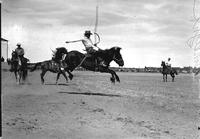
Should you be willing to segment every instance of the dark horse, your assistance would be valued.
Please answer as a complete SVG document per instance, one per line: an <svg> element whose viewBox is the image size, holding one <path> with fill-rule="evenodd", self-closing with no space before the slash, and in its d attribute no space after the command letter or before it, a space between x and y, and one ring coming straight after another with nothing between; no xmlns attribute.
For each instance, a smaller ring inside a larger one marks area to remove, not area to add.
<svg viewBox="0 0 200 139"><path fill-rule="evenodd" d="M109 73L113 76L109 79L114 83L116 79L119 83L121 81L115 71L111 70L109 67L110 62L114 60L119 66L123 66L124 64L124 62L120 53L121 48L119 47L112 47L112 48L104 50L100 50L96 52L92 55L88 56L88 54L84 54L77 51L70 51L66 57L65 60L67 67L65 70L70 71L72 72L76 67L80 66L88 70ZM68 73L72 75L69 75L73 77L73 76L69 71ZM100 59L102 60L97 60L97 58ZM104 65L102 64L100 63L104 63Z"/></svg>
<svg viewBox="0 0 200 139"><path fill-rule="evenodd" d="M42 85L43 83L44 85L44 76L48 70L49 71L55 73L57 73L56 85L59 78L61 73L65 78L67 83L68 81L68 79L66 75L64 70L61 70L61 65L61 63L63 67L67 66L66 65L66 64L62 62L62 64L60 61L62 58L63 54L67 54L67 49L63 47L62 47L55 49L57 50L54 54L54 58L51 59L53 60L49 60L41 62L35 63L34 67L30 70L32 72L37 69L37 67L41 66L40 67L42 71L41 76ZM69 76L70 79L73 77Z"/></svg>
<svg viewBox="0 0 200 139"><path fill-rule="evenodd" d="M12 53L12 57L10 61L10 63L12 67L11 69L12 69L15 75L16 81L17 82L20 84L22 78L23 81L25 81L28 74L27 62L29 61L27 58L23 57L21 58L21 62L19 62L19 60L17 52L13 51Z"/></svg>
<svg viewBox="0 0 200 139"><path fill-rule="evenodd" d="M172 78L172 82L174 82L175 74L178 75L178 74L176 70L171 68L172 67L167 66L164 61L162 61L161 66L163 67L161 72L163 75L163 82L167 82L167 74L170 74Z"/></svg>

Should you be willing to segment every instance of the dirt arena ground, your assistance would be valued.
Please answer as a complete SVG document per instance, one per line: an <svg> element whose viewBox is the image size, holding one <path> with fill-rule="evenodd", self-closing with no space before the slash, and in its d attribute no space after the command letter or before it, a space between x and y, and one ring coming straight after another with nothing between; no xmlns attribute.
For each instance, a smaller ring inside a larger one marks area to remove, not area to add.
<svg viewBox="0 0 200 139"><path fill-rule="evenodd" d="M56 74L48 72L45 77L46 85L41 85L40 78L40 70L29 74L27 83L20 85L16 84L13 73L1 71L2 88L2 115L3 139L198 139L200 134L198 128L200 124L199 120L200 114L199 87L199 76L195 77L187 74L181 74L176 77L174 82L162 82L162 74L140 73L125 73L119 72L117 73L121 79L121 83L112 84L109 79L111 75L87 71L77 71L73 72L74 76L73 80L66 83L63 77L59 80L59 84L55 85Z"/></svg>

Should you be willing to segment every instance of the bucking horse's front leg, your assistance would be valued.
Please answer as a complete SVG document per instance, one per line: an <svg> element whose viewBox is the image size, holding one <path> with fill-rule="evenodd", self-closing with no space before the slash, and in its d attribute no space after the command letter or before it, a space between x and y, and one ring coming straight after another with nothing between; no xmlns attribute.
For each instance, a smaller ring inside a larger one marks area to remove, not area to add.
<svg viewBox="0 0 200 139"><path fill-rule="evenodd" d="M112 69L107 69L107 72L111 74L112 76L110 79L112 83L115 83L115 79L118 81L116 82L120 82L120 80L118 76L115 71L111 70Z"/></svg>

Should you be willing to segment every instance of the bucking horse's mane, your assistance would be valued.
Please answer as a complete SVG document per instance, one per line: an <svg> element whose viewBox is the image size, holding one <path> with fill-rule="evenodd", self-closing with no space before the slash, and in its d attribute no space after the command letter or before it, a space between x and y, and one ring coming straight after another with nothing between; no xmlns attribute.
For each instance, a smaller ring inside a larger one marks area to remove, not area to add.
<svg viewBox="0 0 200 139"><path fill-rule="evenodd" d="M62 54L67 54L68 51L67 50L65 47L58 47L58 49L57 47L55 51L52 50L53 54L51 55L53 55L52 59L57 61L62 59Z"/></svg>

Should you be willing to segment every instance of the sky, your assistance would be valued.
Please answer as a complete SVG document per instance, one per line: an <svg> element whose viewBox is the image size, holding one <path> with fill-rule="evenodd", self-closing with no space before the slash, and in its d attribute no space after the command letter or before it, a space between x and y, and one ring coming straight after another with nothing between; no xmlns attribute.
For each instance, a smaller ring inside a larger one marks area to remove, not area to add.
<svg viewBox="0 0 200 139"><path fill-rule="evenodd" d="M160 67L162 60L166 61L170 56L171 60L172 66L177 67L190 66L194 66L194 50L188 46L188 41L194 34L194 0L2 0L2 37L9 40L9 53L16 48L16 44L20 42L25 50L25 57L29 58L31 62L36 62L51 59L53 50L57 47L65 47L69 50L67 51L76 50L83 52L84 47L82 42L66 44L65 41L75 40L83 38L84 30L89 30L94 31L96 16L96 7L98 4L98 21L97 32L100 36L101 40L97 47L105 49L115 46L121 47L121 53L126 67L137 67L142 68L146 66L156 67ZM116 63L112 62L110 66L118 66ZM93 41L95 39L91 35Z"/></svg>

